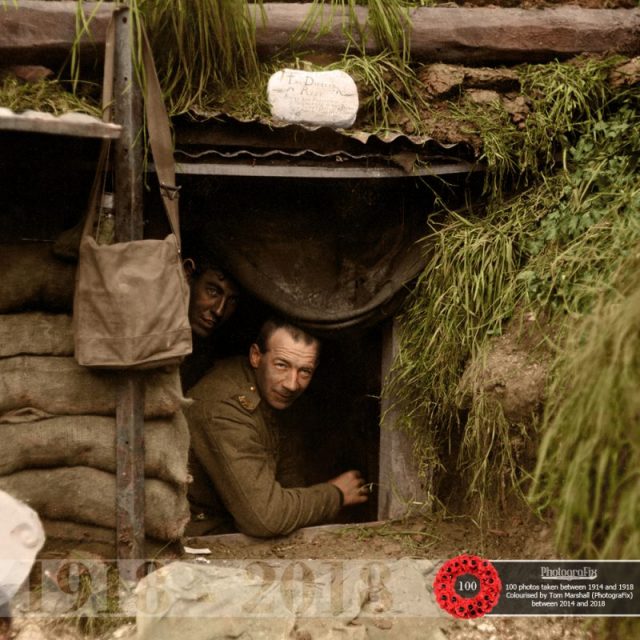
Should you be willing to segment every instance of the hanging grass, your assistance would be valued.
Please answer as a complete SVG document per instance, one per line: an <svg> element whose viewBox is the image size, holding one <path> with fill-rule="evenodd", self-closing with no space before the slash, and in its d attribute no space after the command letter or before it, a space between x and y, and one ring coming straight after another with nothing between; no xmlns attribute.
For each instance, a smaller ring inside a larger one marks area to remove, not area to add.
<svg viewBox="0 0 640 640"><path fill-rule="evenodd" d="M309 5L309 11L305 20L291 39L291 44L295 49L307 41L312 31L321 37L329 32L338 18L342 18L341 28L349 44L347 53L366 57L366 46L369 34L373 35L377 44L381 51L389 54L400 64L408 65L410 57L410 23L408 9L413 6L422 6L422 3L408 2L404 0L313 0ZM362 6L368 8L366 24L359 19L357 7Z"/></svg>
<svg viewBox="0 0 640 640"><path fill-rule="evenodd" d="M531 189L505 207L492 211L485 217L470 215L466 217L454 213L423 242L428 255L426 266L406 306L402 320L402 335L392 374L385 387L384 395L395 399L399 426L414 436L429 432L428 448L419 455L431 460L437 468L444 468L443 454L451 448L450 435L462 431L462 446L459 452L458 464L470 493L478 497L482 504L490 492L507 477L514 478L515 469L506 467L511 446L504 428L504 417L499 415L500 407L488 404L476 406L472 415L465 422L459 409L458 384L468 360L478 354L486 339L500 334L505 320L511 317L524 294L523 282L517 278L527 260L523 249L549 207L557 198L556 182L549 182L543 190ZM436 495L442 474L435 473L430 491ZM485 434L493 434L487 441Z"/></svg>
<svg viewBox="0 0 640 640"><path fill-rule="evenodd" d="M417 79L414 72L409 66L398 62L395 56L389 53L382 53L378 55L365 57L345 55L339 63L334 64L331 68L338 68L350 74L360 88L360 100L359 119L367 123L372 132L377 133L398 129L396 121L399 117L411 122L414 130L420 131L421 125L420 108L426 106L424 98L416 89Z"/></svg>
<svg viewBox="0 0 640 640"><path fill-rule="evenodd" d="M481 392L476 398L466 419L458 461L459 468L464 477L469 478L467 495L477 499L478 522L484 524L487 517L496 505L505 510L510 491L515 490L520 497L522 474L518 461L518 451L527 440L531 439L531 425L511 424L505 416L502 407L496 399ZM491 504L486 503L490 497Z"/></svg>
<svg viewBox="0 0 640 640"><path fill-rule="evenodd" d="M602 295L593 313L585 318L570 336L565 346L566 352L557 364L544 423L544 437L540 450L531 496L537 504L552 507L556 520L556 541L561 550L579 556L602 558L637 558L640 553L640 440L638 436L640 424L640 283L636 275L639 266L640 244L620 271L620 282Z"/></svg>
<svg viewBox="0 0 640 640"><path fill-rule="evenodd" d="M130 28L137 37L138 49L134 54L135 60L141 60L140 41L139 37L142 23L147 27L159 76L170 114L175 115L209 103L211 99L222 91L255 79L259 69L255 41L255 23L247 2L235 0L130 0L127 4L131 12ZM107 0L97 0L86 18L84 12L84 0L77 0L76 25L76 43L71 52L71 69L73 78L79 78L79 43L82 36L88 32L92 17ZM263 0L255 0L254 5L261 9ZM125 4L115 0L114 5Z"/></svg>
<svg viewBox="0 0 640 640"><path fill-rule="evenodd" d="M164 92L168 96L171 112L175 114L187 111L195 105L206 103L210 95L219 92L223 88L238 86L241 82L255 79L258 73L258 63L255 45L255 26L246 2L235 0L136 0L130 5L144 17L151 40Z"/></svg>
<svg viewBox="0 0 640 640"><path fill-rule="evenodd" d="M341 28L350 40L341 62L328 68L340 68L354 75L367 92L363 109L364 118L377 131L397 129L391 119L391 111L396 108L415 128L419 128L421 99L416 91L417 81L409 63L410 53L408 8L425 4L400 0L316 0L309 4L308 16L290 42L293 59L259 63L256 50L255 19L264 18L262 0L250 4L245 0L131 0L131 29L138 34L143 21L149 34L163 90L171 115L189 112L204 115L222 110L246 119L270 116L265 92L268 76L280 66L299 67L296 53L312 29L324 33L343 15ZM97 0L89 16L85 17L83 0L78 0L76 24L77 35L71 61L73 78L79 78L79 45L81 37L88 32L92 17L105 0ZM373 34L382 52L374 56L366 56L365 45L369 34ZM356 10L358 5L369 7L367 24L360 24Z"/></svg>
<svg viewBox="0 0 640 640"><path fill-rule="evenodd" d="M405 308L399 353L384 394L395 399L400 426L413 434L431 431L429 450L424 453L439 469L452 432L462 430L458 467L471 493L485 501L507 477L516 492L523 474L515 467L510 440L512 436L497 408L480 397L468 417L460 412L455 394L466 363L480 355L489 338L498 335L517 310L548 314L556 327L567 326L590 311L600 294L611 286L613 276L640 243L640 188L637 169L640 146L639 89L618 94L617 99L592 110L593 118L581 124L582 135L570 147L568 134L559 140L559 148L565 150L563 167L504 204L499 197L490 201L484 215L468 212L453 213L424 240L427 264ZM435 494L440 476L436 472L431 489Z"/></svg>
<svg viewBox="0 0 640 640"><path fill-rule="evenodd" d="M494 196L504 190L510 179L517 178L526 181L539 179L543 173L552 169L561 158L562 152L571 147L580 135L590 132L595 124L604 118L610 102L620 97L612 91L608 75L623 59L616 55L604 58L584 56L568 62L552 62L547 64L521 65L517 68L522 94L529 101L530 112L523 126L514 123L502 100L480 105L467 101L449 103L454 118L467 124L467 133L478 135L482 141L482 150L479 160L485 165L487 172L487 191Z"/></svg>

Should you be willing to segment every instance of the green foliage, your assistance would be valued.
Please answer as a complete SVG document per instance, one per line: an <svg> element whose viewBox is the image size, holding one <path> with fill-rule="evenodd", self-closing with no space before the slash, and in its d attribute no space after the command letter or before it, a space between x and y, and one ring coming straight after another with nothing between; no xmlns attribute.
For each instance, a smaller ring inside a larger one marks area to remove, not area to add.
<svg viewBox="0 0 640 640"><path fill-rule="evenodd" d="M172 113L180 113L207 102L210 96L230 87L236 87L243 82L255 80L258 74L258 64L255 43L255 25L246 3L232 0L135 0L130 3L132 10L143 16L151 39L159 74Z"/></svg>
<svg viewBox="0 0 640 640"><path fill-rule="evenodd" d="M637 277L639 250L636 244L636 250L622 268L615 284L601 296L593 313L585 317L568 338L563 357L558 361L551 386L544 425L544 433L531 494L538 504L552 504L556 514L556 537L560 550L582 556L613 558L637 558L640 553L640 503L637 498L640 490L640 442L638 438L640 409L638 390L640 383L640 290Z"/></svg>
<svg viewBox="0 0 640 640"><path fill-rule="evenodd" d="M574 99L561 106L540 96L538 106L546 104L546 112L537 114L534 128L542 122L563 123L559 132L546 146L562 151L563 162L560 170L542 172L536 183L505 202L497 190L480 216L477 211L452 213L424 240L426 267L405 307L399 352L384 393L397 401L395 408L402 417L400 426L428 443L424 455L434 463L432 492L436 495L445 453L451 447L450 433L462 431L457 467L471 494L486 500L506 479L517 492L523 475L515 459L512 444L514 425L508 426L498 407L479 394L468 416L458 408L457 389L467 361L480 357L490 338L500 334L505 323L514 317L516 310L550 317L557 328L589 313L627 259L636 255L640 244L640 185L637 168L640 140L639 88L615 96L596 88L601 80L579 84L590 88L590 100ZM548 74L536 74L539 95L553 95L556 79L577 73L573 70L561 72L555 63ZM542 463L541 475L553 467L561 480L547 485L546 501L555 504L557 488L567 481L559 456ZM509 156L512 167L524 172L536 149L525 154L521 150ZM558 352L559 364L583 343L577 342ZM597 396L594 379L580 386L584 394ZM543 150L535 156L541 164L552 163L550 152ZM564 420L569 412L561 412L556 432L568 427ZM608 453L620 462L621 450L613 445ZM551 402L561 402L561 383L550 391L559 395ZM550 92L543 92L543 77L551 78ZM595 65L598 77L607 63ZM537 134L527 134L523 139L537 141ZM635 459L628 469L639 467L640 459ZM499 135L492 124L489 133ZM612 470L602 462L605 474ZM562 450L570 457L570 446Z"/></svg>
<svg viewBox="0 0 640 640"><path fill-rule="evenodd" d="M509 490L515 490L519 496L522 473L517 460L517 446L530 438L525 425L512 425L505 417L501 406L496 399L480 392L473 403L466 420L458 460L458 466L463 477L468 479L467 495L477 498L478 521L483 525L491 510L495 511L495 506L506 507Z"/></svg>
<svg viewBox="0 0 640 640"><path fill-rule="evenodd" d="M398 62L394 55L385 52L375 56L355 56L345 55L340 62L332 66L348 73L352 76L360 88L360 117L371 123L374 130L379 131L395 129L392 118L402 117L412 122L415 128L420 128L420 108L424 103L423 99L415 90L417 80L414 72L409 66Z"/></svg>
<svg viewBox="0 0 640 640"><path fill-rule="evenodd" d="M422 101L416 90L418 84L409 62L410 53L408 8L425 4L400 0L315 0L309 4L308 16L289 43L294 59L263 63L258 62L255 36L256 22L263 18L262 0L257 0L252 10L245 0L132 0L129 4L132 13L131 30L138 34L143 21L149 34L159 75L170 113L174 115L185 112L207 115L221 110L244 119L269 116L265 89L269 75L279 66L297 66L296 51L309 45L309 33L325 34L342 15L341 27L349 43L340 62L333 66L354 74L366 93L363 108L365 119L370 118L374 130L394 129L390 114L395 109L417 129L420 125L419 109ZM79 44L82 36L89 32L90 21L105 0L93 4L89 17L84 16L84 0L78 0L76 19L77 36L71 59L72 77L79 78ZM366 55L365 46L371 35L377 42L381 52L373 56ZM367 23L361 23L357 5L366 5L368 9Z"/></svg>
<svg viewBox="0 0 640 640"><path fill-rule="evenodd" d="M613 211L623 212L629 207L636 209L640 208L640 193L636 174L637 160L636 152L640 149L639 121L636 112L625 105L609 122L598 121L593 128L592 137L582 137L576 146L569 150L572 173L567 176L567 180L558 209L544 219L541 241L548 242L558 241L564 243L574 240ZM532 246L533 251L543 245Z"/></svg>
<svg viewBox="0 0 640 640"><path fill-rule="evenodd" d="M313 0L307 17L292 39L292 46L298 46L313 31L320 35L324 35L329 32L337 18L342 16L342 32L349 43L349 49L355 49L357 55L366 56L366 46L369 34L372 34L381 50L392 55L398 63L408 64L410 55L410 45L408 33L411 29L407 9L413 5L405 0ZM365 5L368 9L366 24L362 22L357 9L360 5Z"/></svg>
<svg viewBox="0 0 640 640"><path fill-rule="evenodd" d="M567 63L555 62L543 65L524 65L520 70L522 93L532 101L532 112L523 130L524 141L519 154L519 165L521 170L536 173L540 170L554 165L557 152L570 146L579 135L593 131L593 127L603 119L608 104L612 97L608 76L611 69L622 60L618 57L601 58L584 56Z"/></svg>
<svg viewBox="0 0 640 640"><path fill-rule="evenodd" d="M584 135L568 152L566 165L562 178L559 201L552 207L541 221L539 228L527 239L525 250L530 258L528 267L519 277L526 281L529 300L543 306L559 307L570 313L582 313L589 309L601 283L603 275L608 275L631 250L627 239L636 237L640 207L640 185L637 169L640 146L640 114L628 101L609 120L597 120L589 133Z"/></svg>
<svg viewBox="0 0 640 640"><path fill-rule="evenodd" d="M482 140L482 152L479 160L487 166L487 189L494 195L504 190L509 178L520 178L527 182L541 177L544 172L553 169L560 153L568 149L581 134L593 131L593 127L602 120L613 95L608 80L608 74L621 59L615 56L602 59L584 56L567 63L556 62L533 65L521 65L517 69L521 85L521 93L529 103L529 114L524 124L519 125L513 122L502 101L479 105L472 102L452 103L451 108L455 118L468 124L468 133L479 135Z"/></svg>
<svg viewBox="0 0 640 640"><path fill-rule="evenodd" d="M19 112L28 109L34 109L58 115L75 111L100 117L100 109L95 99L96 87L84 84L79 85L74 93L58 80L43 79L36 82L24 82L12 75L8 75L0 79L0 106Z"/></svg>
<svg viewBox="0 0 640 640"><path fill-rule="evenodd" d="M259 70L255 41L255 26L254 17L246 1L230 0L130 0L126 3L131 12L130 28L138 43L138 50L133 52L137 68L141 69L140 33L143 22L150 38L158 73L170 113L176 115L207 104L219 93L256 79ZM82 36L88 33L91 20L106 0L97 0L85 17L85 0L77 0L76 23L76 41L71 53L71 75L77 81L79 74L79 44ZM253 4L260 15L262 0L256 0Z"/></svg>

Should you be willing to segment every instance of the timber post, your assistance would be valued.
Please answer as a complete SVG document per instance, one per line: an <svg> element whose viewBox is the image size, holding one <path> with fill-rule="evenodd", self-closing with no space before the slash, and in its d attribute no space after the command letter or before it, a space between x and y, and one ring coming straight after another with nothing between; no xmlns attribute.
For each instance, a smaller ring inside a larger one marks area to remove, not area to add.
<svg viewBox="0 0 640 640"><path fill-rule="evenodd" d="M380 436L379 471L378 520L384 520L401 518L413 512L429 512L432 507L432 500L425 488L419 472L419 466L414 453L412 441L408 434L398 429L396 424L398 417L391 398L383 398L381 406L382 414ZM387 321L383 326L381 371L383 382L389 377L399 346L399 320L394 318Z"/></svg>
<svg viewBox="0 0 640 640"><path fill-rule="evenodd" d="M143 239L142 144L142 95L133 61L132 28L129 8L115 10L114 121L122 127L122 134L115 144L114 167L116 217L116 242L122 242ZM116 542L118 560L135 560L144 558L144 374L140 372L123 372L118 394L116 409ZM136 579L133 563L125 564L121 569L121 576L130 580Z"/></svg>

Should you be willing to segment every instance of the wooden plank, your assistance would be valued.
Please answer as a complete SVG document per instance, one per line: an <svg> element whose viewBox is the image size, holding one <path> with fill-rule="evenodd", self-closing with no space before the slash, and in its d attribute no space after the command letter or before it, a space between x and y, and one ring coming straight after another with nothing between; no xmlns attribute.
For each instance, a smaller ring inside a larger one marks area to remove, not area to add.
<svg viewBox="0 0 640 640"><path fill-rule="evenodd" d="M390 400L384 399L381 407L383 418L380 434L378 516L380 520L400 518L409 512L432 507L418 475L418 466L413 453L413 445L407 434L396 429L397 413L390 406ZM382 379L385 380L388 376L398 349L398 320L387 321L383 334L382 357Z"/></svg>
<svg viewBox="0 0 640 640"><path fill-rule="evenodd" d="M59 116L47 113L31 110L17 114L6 108L0 108L0 130L9 131L18 131L59 135L108 139L118 139L122 127L112 123L105 123L87 114L75 113L70 113Z"/></svg>
<svg viewBox="0 0 640 640"><path fill-rule="evenodd" d="M410 11L410 25L411 56L414 61L480 64L548 61L557 57L566 58L582 53L616 52L631 56L640 54L640 9L588 9L581 7L565 6L545 9L521 9L490 7L421 7ZM304 22L309 12L308 4L268 3L265 7L266 20L261 21L259 9L253 12L258 24L256 39L259 52L264 56L271 56L288 50L290 40ZM342 30L345 12L332 11L327 5L298 47L316 52L341 53L348 45ZM370 30L365 29L367 53L378 53L380 49ZM357 6L356 11L360 25L367 25L367 10ZM350 33L356 42L360 41L356 28Z"/></svg>
<svg viewBox="0 0 640 640"><path fill-rule="evenodd" d="M144 377L140 372L123 373L116 406L116 496L117 556L119 560L137 560L144 557L144 438L143 434L144 424ZM135 569L125 563L122 568L122 577L130 581L135 578Z"/></svg>
<svg viewBox="0 0 640 640"><path fill-rule="evenodd" d="M3 65L41 63L56 64L64 62L76 39L76 20L78 3L71 0L56 2L37 0L4 0L0 5L0 55ZM107 26L115 5L110 3L99 3L87 2L82 4L85 18L91 17L89 31L80 38L80 53L90 59L101 60L104 54L104 46Z"/></svg>
<svg viewBox="0 0 640 640"><path fill-rule="evenodd" d="M142 184L142 149L141 145L142 111L141 93L134 73L129 23L129 10L125 8L117 11L115 18L116 34L114 76L114 120L122 126L122 133L115 145L114 161L116 218L116 241L120 242L141 239L143 235ZM134 560L144 558L144 374L138 372L122 373L122 385L120 389L116 408L117 478L116 516L117 524L117 554L119 560ZM124 564L121 573L125 579L135 579L134 574L128 575L127 570L133 571L132 566Z"/></svg>
<svg viewBox="0 0 640 640"><path fill-rule="evenodd" d="M136 240L143 238L143 191L142 184L143 168L142 132L143 122L143 106L141 93L133 64L128 11L118 12L116 20L114 99L114 121L122 125L122 133L115 145L115 203L118 214L116 220L116 241Z"/></svg>
<svg viewBox="0 0 640 640"><path fill-rule="evenodd" d="M592 9L570 6L531 9L484 7L419 7L410 12L412 55L414 61L477 64L540 62L587 53L615 52L629 56L640 55L640 9ZM64 59L75 40L75 18L77 6L75 1L48 2L41 0L18 0L16 5L9 1L0 13L0 55L5 63L30 63ZM309 14L311 3L276 3L265 3L262 8L252 7L257 26L256 39L259 54L264 57L291 51L290 42ZM344 53L349 41L342 31L344 10L326 8L305 36L298 39L297 50L336 54ZM101 56L108 16L112 9L108 4L84 3L85 15L97 10L90 26L91 37L82 37L86 53ZM369 31L365 39L367 52L376 53L380 49ZM359 23L365 26L368 16L366 7L356 7Z"/></svg>
<svg viewBox="0 0 640 640"><path fill-rule="evenodd" d="M640 9L589 9L571 6L529 9L487 7L423 7L412 10L409 15L409 31L412 61L474 64L540 62L587 53L615 52L630 56L640 54ZM269 3L264 5L265 21L261 20L261 10L254 7L254 17L257 22L256 43L260 56L267 57L289 51L291 37L297 33L309 13L309 3ZM315 22L298 41L297 49L332 54L344 52L349 42L341 29L347 9L341 11L325 6ZM365 28L366 52L374 54L381 50L370 30ZM359 24L363 27L367 22L367 9L356 6ZM351 35L355 42L361 41L357 28L352 28Z"/></svg>
<svg viewBox="0 0 640 640"><path fill-rule="evenodd" d="M465 162L454 162L444 163L440 165L422 166L409 173L397 167L317 166L294 164L297 160L293 159L291 164L275 165L261 165L246 163L178 163L176 170L177 174L192 175L238 176L255 176L276 178L361 179L403 178L430 175L446 175L460 173L468 173L482 169L480 166ZM153 164L149 167L154 170Z"/></svg>

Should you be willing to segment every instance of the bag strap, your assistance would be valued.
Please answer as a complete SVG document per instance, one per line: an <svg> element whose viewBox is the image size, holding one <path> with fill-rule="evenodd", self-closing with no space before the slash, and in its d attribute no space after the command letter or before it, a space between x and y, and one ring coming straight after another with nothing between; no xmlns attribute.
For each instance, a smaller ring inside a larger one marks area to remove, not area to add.
<svg viewBox="0 0 640 640"><path fill-rule="evenodd" d="M169 119L166 111L151 49L145 29L142 26L142 53L145 82L144 104L149 141L159 183L163 204L172 232L176 237L179 251L181 246L179 219L178 194L179 188L175 184L175 166ZM103 121L110 122L113 93L115 47L115 25L112 17L109 23L106 34L102 102ZM98 163L89 201L89 208L83 231L83 236L90 232L98 210L98 202L109 153L110 141L104 140L101 147Z"/></svg>
<svg viewBox="0 0 640 640"><path fill-rule="evenodd" d="M149 139L150 144L160 188L160 192L167 216L173 232L177 239L180 250L180 237L178 199L179 189L175 183L175 166L169 119L165 106L148 36L143 25L141 29L143 66L145 73L145 109Z"/></svg>

